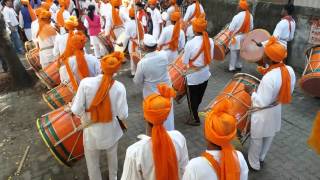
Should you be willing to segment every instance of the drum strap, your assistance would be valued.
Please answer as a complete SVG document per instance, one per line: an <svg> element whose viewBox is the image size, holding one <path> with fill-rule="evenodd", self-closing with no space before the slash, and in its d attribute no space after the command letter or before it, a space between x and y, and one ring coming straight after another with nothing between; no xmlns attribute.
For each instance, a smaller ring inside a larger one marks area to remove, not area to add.
<svg viewBox="0 0 320 180"><path fill-rule="evenodd" d="M219 163L218 164L217 160L215 160L213 156L207 152L203 152L201 156L208 161L209 164L214 171L215 171L218 178L219 180L221 177L221 173L220 175L221 169Z"/></svg>
<svg viewBox="0 0 320 180"><path fill-rule="evenodd" d="M42 51L54 48L53 44L52 46L44 47L45 48L40 48L40 51Z"/></svg>
<svg viewBox="0 0 320 180"><path fill-rule="evenodd" d="M189 66L191 67L195 67L193 64L194 61L200 56L204 49L202 48L204 47L201 47L194 58L191 58L189 61Z"/></svg>

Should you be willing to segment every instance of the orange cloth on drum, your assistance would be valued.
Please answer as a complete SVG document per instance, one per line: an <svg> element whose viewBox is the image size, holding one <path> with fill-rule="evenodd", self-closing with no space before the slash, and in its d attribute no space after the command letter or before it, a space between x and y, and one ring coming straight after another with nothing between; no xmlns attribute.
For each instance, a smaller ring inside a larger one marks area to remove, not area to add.
<svg viewBox="0 0 320 180"><path fill-rule="evenodd" d="M157 0L148 0L148 4L152 5L156 5L157 4Z"/></svg>
<svg viewBox="0 0 320 180"><path fill-rule="evenodd" d="M192 25L194 32L202 33L203 37L203 41L201 50L205 51L204 52L204 64L206 65L210 64L211 60L211 47L209 37L207 32L206 31L207 26L207 22L205 19L205 15L203 14L198 17L200 18L197 18L192 21Z"/></svg>
<svg viewBox="0 0 320 180"><path fill-rule="evenodd" d="M67 30L72 31L70 30L75 30L78 26L79 25L78 20L76 16L70 16L68 20L65 21L64 26Z"/></svg>
<svg viewBox="0 0 320 180"><path fill-rule="evenodd" d="M240 167L238 158L235 150L231 142L236 136L237 132L237 123L236 118L229 114L228 109L232 108L232 103L228 100L223 100L213 108L205 118L205 125L204 130L205 138L212 143L217 145L221 147L220 156L220 172L217 172L220 180L239 180L240 176Z"/></svg>
<svg viewBox="0 0 320 180"><path fill-rule="evenodd" d="M248 6L247 0L239 0L239 7L243 10L248 10L249 7Z"/></svg>
<svg viewBox="0 0 320 180"><path fill-rule="evenodd" d="M320 155L320 111L318 111L317 115L314 121L312 130L307 142L309 146L310 147L314 150L315 150L316 153Z"/></svg>
<svg viewBox="0 0 320 180"><path fill-rule="evenodd" d="M113 74L117 72L120 68L124 58L124 54L121 52L113 52L113 53L106 56L101 59L101 68L103 72L103 77L101 81L100 86L88 110L87 111L91 113L91 120L96 123L100 122L104 123L111 122L112 120L112 112L110 99L109 94L109 90L110 90L112 86L114 81L112 77L113 77Z"/></svg>
<svg viewBox="0 0 320 180"><path fill-rule="evenodd" d="M36 20L36 18L37 20L36 15L32 7L29 2L29 0L21 0L21 2L22 4L27 6L28 10L30 16L32 21Z"/></svg>
<svg viewBox="0 0 320 180"><path fill-rule="evenodd" d="M143 104L144 116L146 120L153 125L151 138L152 142L152 147L154 167L155 167L156 180L179 180L178 167L178 162L174 145L170 137L165 129L163 125L169 114L171 109L171 98L176 96L175 91L166 84L158 84L158 88L159 94L151 94L144 100Z"/></svg>
<svg viewBox="0 0 320 180"><path fill-rule="evenodd" d="M46 38L51 36L56 35L56 32L54 28L50 25L51 19L51 13L48 11L43 10L40 14L39 17L39 29L37 33L37 37L40 37L42 39L46 39Z"/></svg>
<svg viewBox="0 0 320 180"><path fill-rule="evenodd" d="M176 51L178 48L180 33L181 23L180 19L181 17L181 13L178 11L176 11L172 13L170 17L171 21L172 21L176 22L174 26L173 32L171 38L170 42L169 43L169 47L172 51Z"/></svg>
<svg viewBox="0 0 320 180"><path fill-rule="evenodd" d="M111 0L110 2L113 7L119 7L122 3L122 1L120 0Z"/></svg>
<svg viewBox="0 0 320 180"><path fill-rule="evenodd" d="M119 9L115 8L115 6L112 6L112 18L113 26L121 26L123 23L120 17L119 13Z"/></svg>

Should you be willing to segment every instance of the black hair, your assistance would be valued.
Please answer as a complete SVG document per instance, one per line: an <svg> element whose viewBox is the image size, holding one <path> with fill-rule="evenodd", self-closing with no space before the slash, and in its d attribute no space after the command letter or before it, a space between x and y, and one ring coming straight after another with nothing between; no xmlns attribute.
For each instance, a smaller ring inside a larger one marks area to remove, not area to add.
<svg viewBox="0 0 320 180"><path fill-rule="evenodd" d="M288 15L292 15L294 11L295 8L293 4L288 4L286 5L285 5L283 9L287 11Z"/></svg>
<svg viewBox="0 0 320 180"><path fill-rule="evenodd" d="M89 17L93 22L94 18L95 6L93 5L89 5L88 8L88 15Z"/></svg>
<svg viewBox="0 0 320 180"><path fill-rule="evenodd" d="M138 2L137 1L136 6L143 8L144 8L144 5L140 2Z"/></svg>

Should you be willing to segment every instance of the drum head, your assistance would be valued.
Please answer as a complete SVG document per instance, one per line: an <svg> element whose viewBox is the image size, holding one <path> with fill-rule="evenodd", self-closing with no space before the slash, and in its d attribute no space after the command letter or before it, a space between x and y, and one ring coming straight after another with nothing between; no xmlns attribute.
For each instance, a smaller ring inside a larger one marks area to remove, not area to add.
<svg viewBox="0 0 320 180"><path fill-rule="evenodd" d="M300 79L300 86L303 90L306 93L312 96L316 97L320 97L320 73L312 73L304 76Z"/></svg>
<svg viewBox="0 0 320 180"><path fill-rule="evenodd" d="M241 57L245 60L251 63L253 63L259 61L263 56L264 52L264 48L262 47L258 47L254 41L260 43L269 39L270 35L269 32L263 29L256 29L247 34L244 40L241 45L240 54Z"/></svg>

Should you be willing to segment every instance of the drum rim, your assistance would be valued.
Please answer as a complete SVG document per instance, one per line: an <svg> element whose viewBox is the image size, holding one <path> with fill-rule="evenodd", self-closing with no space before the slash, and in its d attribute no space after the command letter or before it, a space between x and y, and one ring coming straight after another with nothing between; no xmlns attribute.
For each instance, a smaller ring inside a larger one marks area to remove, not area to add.
<svg viewBox="0 0 320 180"><path fill-rule="evenodd" d="M218 46L216 42L214 42L214 49L218 48L221 52L225 52L220 54L222 54L222 58L221 59L217 58L215 58L215 54L217 53L214 53L213 59L216 60L221 61L225 59L226 53L230 51L230 50L227 46L223 46L223 47L227 47L223 50L221 46Z"/></svg>
<svg viewBox="0 0 320 180"><path fill-rule="evenodd" d="M320 45L313 45L311 46L307 48L306 47L305 54L307 56L311 55L309 54L311 50L311 49L315 48L320 47Z"/></svg>
<svg viewBox="0 0 320 180"><path fill-rule="evenodd" d="M315 95L312 93L311 93L307 90L303 88L303 83L311 79L320 79L320 76L315 76L315 74L313 73L309 73L311 74L306 74L302 76L299 80L299 85L303 92L313 97L320 97L320 96Z"/></svg>
<svg viewBox="0 0 320 180"><path fill-rule="evenodd" d="M239 76L245 76L249 77L253 79L259 83L260 83L261 80L258 78L250 74L246 73L236 73L231 80L234 78L238 77Z"/></svg>
<svg viewBox="0 0 320 180"><path fill-rule="evenodd" d="M58 108L59 108L57 104L55 104L52 100L48 100L48 97L47 99L48 95L46 94L42 94L42 97L45 102L46 102L50 109L54 110ZM54 104L49 103L51 102Z"/></svg>

